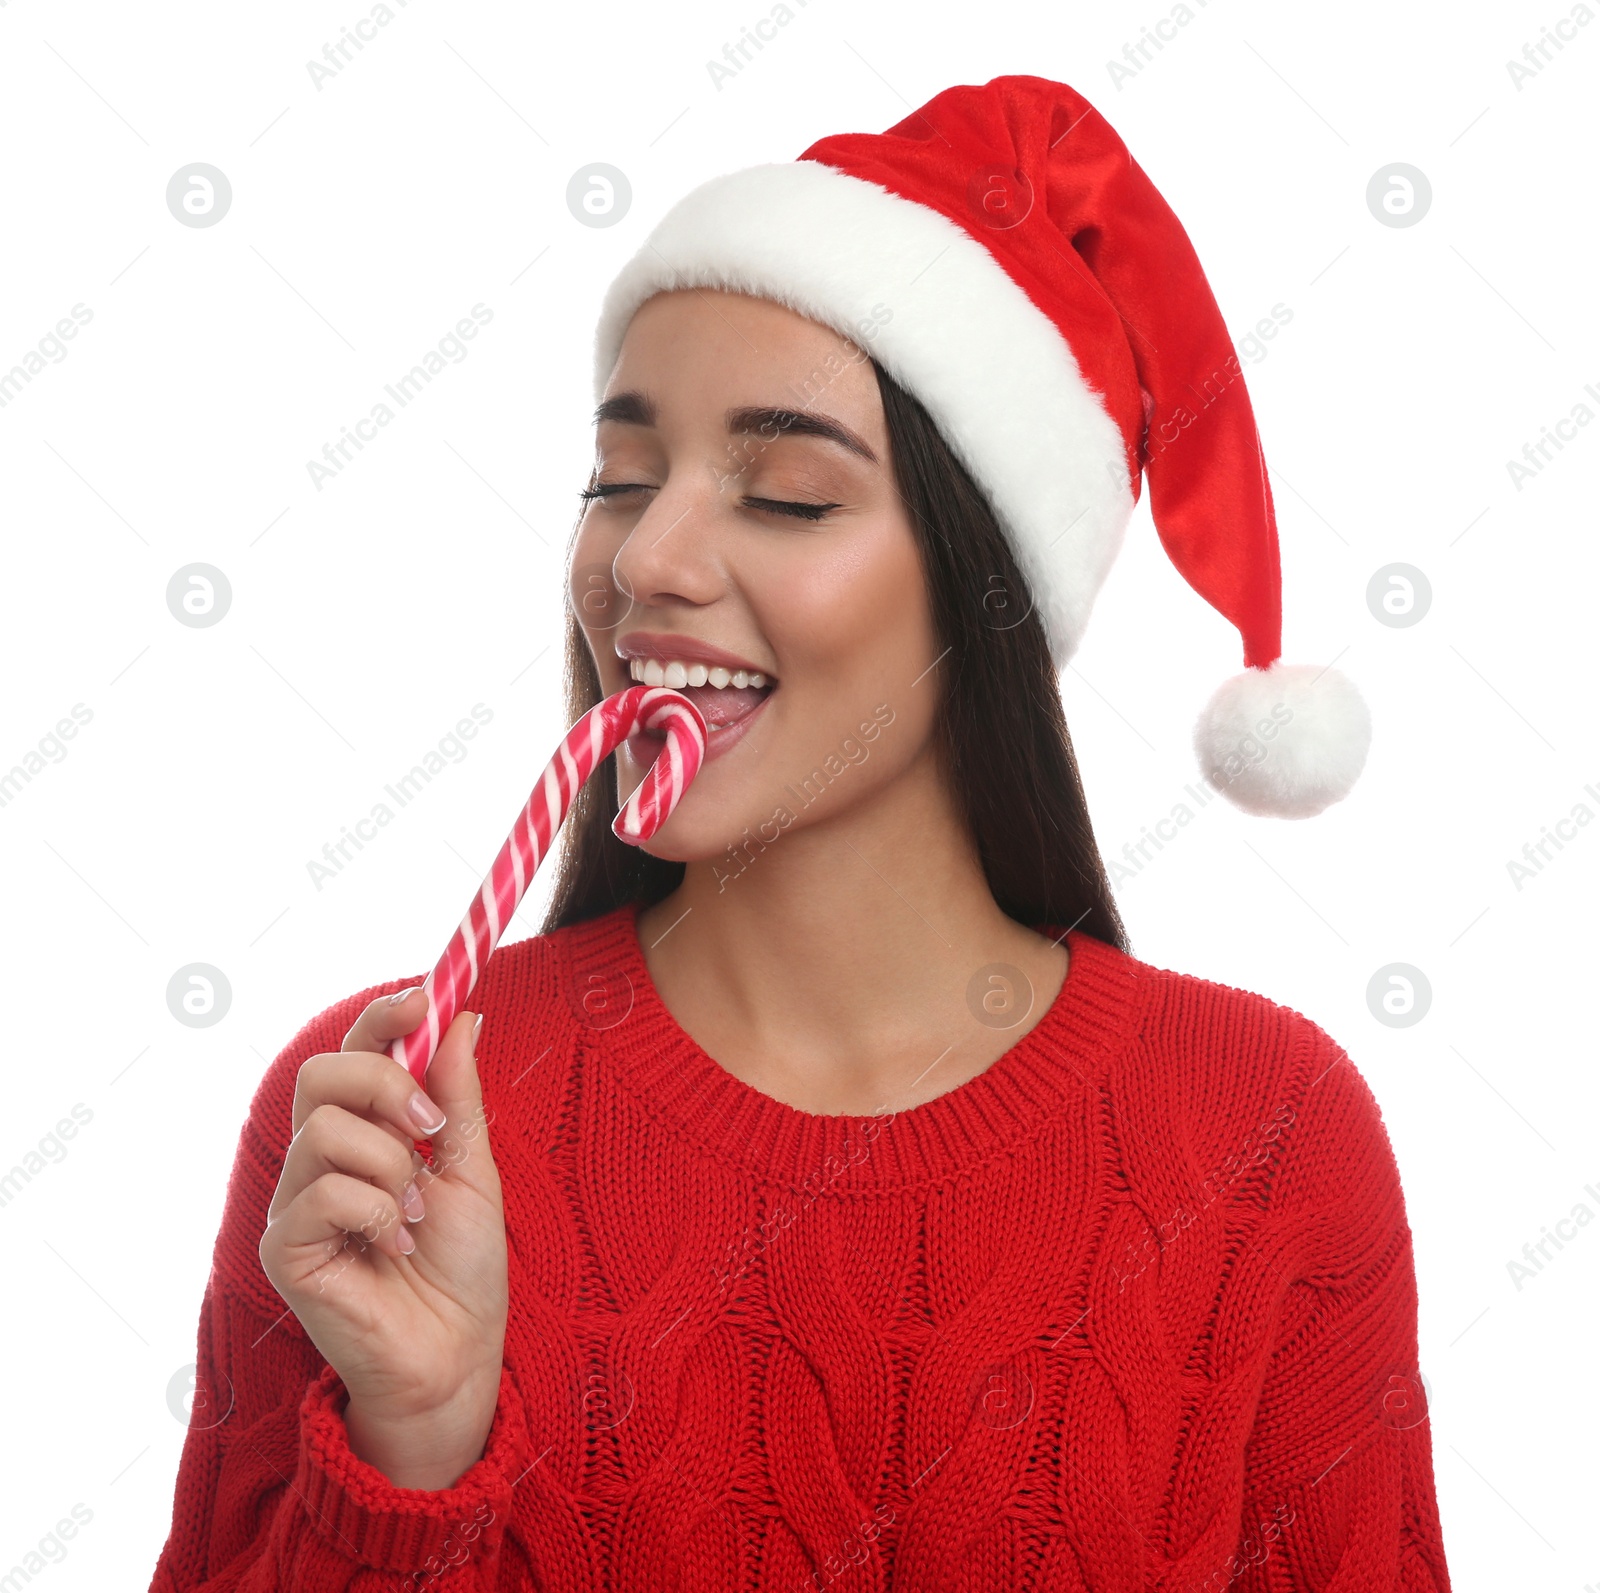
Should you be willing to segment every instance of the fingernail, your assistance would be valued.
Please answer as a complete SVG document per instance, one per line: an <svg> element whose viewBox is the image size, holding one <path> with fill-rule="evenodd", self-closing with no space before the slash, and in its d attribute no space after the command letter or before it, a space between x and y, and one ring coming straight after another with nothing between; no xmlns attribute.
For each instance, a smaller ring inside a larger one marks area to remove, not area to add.
<svg viewBox="0 0 1600 1593"><path fill-rule="evenodd" d="M443 1127L446 1120L446 1114L421 1091L416 1091L412 1096L408 1104L408 1109L413 1121L425 1135L430 1135Z"/></svg>
<svg viewBox="0 0 1600 1593"><path fill-rule="evenodd" d="M397 1232L396 1239L397 1246L403 1254L411 1254L415 1248L415 1241L407 1229L403 1228Z"/></svg>
<svg viewBox="0 0 1600 1593"><path fill-rule="evenodd" d="M476 1061L476 1050L479 1036L483 1023L483 1014L479 1013L477 1017L472 1034L469 1049L472 1056Z"/></svg>
<svg viewBox="0 0 1600 1593"><path fill-rule="evenodd" d="M393 1006L399 1004L407 996L411 993L411 989L416 987L410 987L393 993L388 1000L388 1005Z"/></svg>
<svg viewBox="0 0 1600 1593"><path fill-rule="evenodd" d="M421 1220L425 1214L422 1200L415 1181L411 1179L402 1191L401 1206L407 1222L416 1222Z"/></svg>

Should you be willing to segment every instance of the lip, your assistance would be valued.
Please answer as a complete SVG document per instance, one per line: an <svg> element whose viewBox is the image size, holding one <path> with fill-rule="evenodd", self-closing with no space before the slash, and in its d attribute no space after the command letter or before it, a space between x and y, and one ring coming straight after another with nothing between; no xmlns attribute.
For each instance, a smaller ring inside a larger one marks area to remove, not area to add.
<svg viewBox="0 0 1600 1593"><path fill-rule="evenodd" d="M774 672L715 645L682 634L658 633L636 630L616 638L614 645L616 655L626 662L636 658L674 659L762 674L775 681L779 679Z"/></svg>
<svg viewBox="0 0 1600 1593"><path fill-rule="evenodd" d="M725 755L742 740L750 728L761 716L770 701L780 688L776 686L765 694L755 708L732 725L725 728L709 728L703 764ZM625 743L630 754L641 767L648 767L665 746L665 736L641 731L629 737Z"/></svg>

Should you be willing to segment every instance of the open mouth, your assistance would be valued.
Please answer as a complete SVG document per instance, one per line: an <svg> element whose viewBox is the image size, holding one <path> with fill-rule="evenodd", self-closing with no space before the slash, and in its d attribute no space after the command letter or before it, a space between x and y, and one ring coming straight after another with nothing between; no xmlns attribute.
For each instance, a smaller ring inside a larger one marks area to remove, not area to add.
<svg viewBox="0 0 1600 1593"><path fill-rule="evenodd" d="M779 687L775 677L745 671L644 659L630 661L630 678L646 685L665 685L689 698L705 720L708 733L706 758L717 757L733 747ZM666 741L664 736L642 731L631 738L641 762L650 762Z"/></svg>
<svg viewBox="0 0 1600 1593"><path fill-rule="evenodd" d="M630 660L630 674L633 680L650 685L665 685L687 697L698 709L712 733L727 731L747 720L778 687L777 679L762 674L696 665L688 667L649 660Z"/></svg>
<svg viewBox="0 0 1600 1593"><path fill-rule="evenodd" d="M691 700L702 715L711 734L726 731L742 723L754 713L776 689L776 683L770 683L761 688L747 686L718 688L710 685L673 688Z"/></svg>

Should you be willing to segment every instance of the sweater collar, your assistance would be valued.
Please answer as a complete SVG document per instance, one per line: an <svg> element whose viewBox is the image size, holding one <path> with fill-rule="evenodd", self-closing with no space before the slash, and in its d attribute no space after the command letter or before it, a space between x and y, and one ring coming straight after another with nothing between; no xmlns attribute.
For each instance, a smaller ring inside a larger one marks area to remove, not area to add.
<svg viewBox="0 0 1600 1593"><path fill-rule="evenodd" d="M810 1113L765 1094L727 1071L677 1023L653 983L638 935L639 903L630 903L563 929L571 977L567 981L588 1066L599 1068L656 1121L694 1149L725 1163L735 1163L760 1180L823 1195L923 1185L979 1163L1037 1132L1046 1120L1067 1110L1093 1110L1107 1069L1135 1034L1145 997L1144 964L1077 929L1066 931L1069 973L1043 1017L983 1072L936 1098L902 1110L870 1115ZM1061 927L1040 925L1037 932L1059 941Z"/></svg>

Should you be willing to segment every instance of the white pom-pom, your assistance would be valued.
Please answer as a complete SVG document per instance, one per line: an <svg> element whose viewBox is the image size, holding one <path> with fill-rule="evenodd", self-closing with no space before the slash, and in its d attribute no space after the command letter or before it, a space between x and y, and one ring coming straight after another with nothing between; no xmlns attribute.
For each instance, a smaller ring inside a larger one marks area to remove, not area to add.
<svg viewBox="0 0 1600 1593"><path fill-rule="evenodd" d="M1329 666L1283 664L1280 659L1266 669L1252 668L1221 683L1194 726L1194 749L1207 781L1242 810L1256 815L1295 818L1311 817L1348 794L1363 769L1372 736L1369 709L1351 679Z"/></svg>

